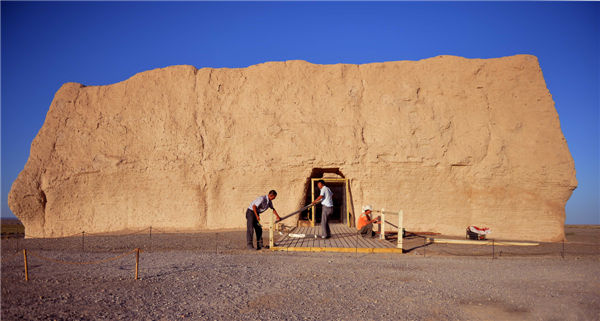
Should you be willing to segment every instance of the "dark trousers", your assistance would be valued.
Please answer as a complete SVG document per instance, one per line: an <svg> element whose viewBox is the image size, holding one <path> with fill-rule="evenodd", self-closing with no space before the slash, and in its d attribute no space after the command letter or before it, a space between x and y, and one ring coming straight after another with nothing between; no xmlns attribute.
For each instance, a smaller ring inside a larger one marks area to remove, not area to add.
<svg viewBox="0 0 600 321"><path fill-rule="evenodd" d="M330 228L328 222L332 213L333 213L333 207L322 206L321 228L321 237L331 237L331 233Z"/></svg>
<svg viewBox="0 0 600 321"><path fill-rule="evenodd" d="M253 244L253 235L255 231L256 233L257 243L257 247L263 247L262 232L262 228L259 223L253 211L254 210L247 209L246 213L247 225L247 234L246 232L247 240L247 245L252 246Z"/></svg>
<svg viewBox="0 0 600 321"><path fill-rule="evenodd" d="M360 234L364 237L371 237L373 234L372 229L373 231L373 223L370 223L362 227L359 231Z"/></svg>

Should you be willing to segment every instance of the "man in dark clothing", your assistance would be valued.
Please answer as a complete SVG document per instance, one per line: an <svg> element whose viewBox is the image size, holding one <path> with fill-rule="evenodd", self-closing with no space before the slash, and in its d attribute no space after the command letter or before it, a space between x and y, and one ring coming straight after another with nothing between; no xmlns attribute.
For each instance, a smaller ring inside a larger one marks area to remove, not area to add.
<svg viewBox="0 0 600 321"><path fill-rule="evenodd" d="M253 249L253 235L256 231L257 245L256 249L259 250L263 247L262 232L262 227L260 224L260 214L270 208L272 209L278 220L282 220L274 208L272 202L276 198L277 194L276 190L271 190L268 195L261 196L256 199L251 203L246 212L247 226L247 249Z"/></svg>

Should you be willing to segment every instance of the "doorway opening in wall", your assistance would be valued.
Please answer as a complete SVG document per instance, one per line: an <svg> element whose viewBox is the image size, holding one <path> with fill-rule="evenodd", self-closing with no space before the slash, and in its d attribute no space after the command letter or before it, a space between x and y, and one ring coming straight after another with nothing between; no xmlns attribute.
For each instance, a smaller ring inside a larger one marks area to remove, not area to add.
<svg viewBox="0 0 600 321"><path fill-rule="evenodd" d="M350 219L349 192L348 179L336 168L331 168L327 169L321 168L316 168L312 170L311 176L307 180L305 196L305 203L309 204L319 197L320 193L317 183L319 180L323 180L326 186L330 188L333 194L333 202L334 208L330 219L330 223L340 223L350 225ZM321 222L322 205L318 204L317 205L301 213L298 226L314 226Z"/></svg>

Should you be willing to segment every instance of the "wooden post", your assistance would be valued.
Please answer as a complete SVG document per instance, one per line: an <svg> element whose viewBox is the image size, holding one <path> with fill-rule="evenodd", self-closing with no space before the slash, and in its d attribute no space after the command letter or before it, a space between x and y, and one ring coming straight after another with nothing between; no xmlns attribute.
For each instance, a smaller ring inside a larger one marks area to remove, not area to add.
<svg viewBox="0 0 600 321"><path fill-rule="evenodd" d="M152 251L152 226L150 226L149 231L149 236L150 240L149 244L150 242L149 247L150 251Z"/></svg>
<svg viewBox="0 0 600 321"><path fill-rule="evenodd" d="M345 179L345 195L346 203L345 207L347 219L347 225L348 227L352 227L351 220L350 209L351 208L347 205L352 202L349 200L351 200L349 192L349 183L350 185L349 179Z"/></svg>
<svg viewBox="0 0 600 321"><path fill-rule="evenodd" d="M315 226L316 216L316 206L312 206L314 207L309 208L309 215L310 219L309 219L311 223L311 227L313 227ZM312 178L311 178L310 182L311 186L311 200L314 201L314 182Z"/></svg>
<svg viewBox="0 0 600 321"><path fill-rule="evenodd" d="M380 233L380 238L381 240L385 240L385 217L384 208L382 208L381 211Z"/></svg>
<svg viewBox="0 0 600 321"><path fill-rule="evenodd" d="M85 232L83 230L82 233L82 252L86 251L85 250L84 236Z"/></svg>
<svg viewBox="0 0 600 321"><path fill-rule="evenodd" d="M273 212L271 214L271 223L269 229L269 247L271 250L274 246L274 232L275 216Z"/></svg>
<svg viewBox="0 0 600 321"><path fill-rule="evenodd" d="M28 269L27 254L26 249L23 249L24 259L24 265L25 277L25 281L28 281Z"/></svg>
<svg viewBox="0 0 600 321"><path fill-rule="evenodd" d="M398 213L398 231L397 248L402 249L403 249L403 210L400 210Z"/></svg>
<svg viewBox="0 0 600 321"><path fill-rule="evenodd" d="M135 276L135 280L138 280L139 261L139 255L140 249L138 248L136 248L136 261Z"/></svg>

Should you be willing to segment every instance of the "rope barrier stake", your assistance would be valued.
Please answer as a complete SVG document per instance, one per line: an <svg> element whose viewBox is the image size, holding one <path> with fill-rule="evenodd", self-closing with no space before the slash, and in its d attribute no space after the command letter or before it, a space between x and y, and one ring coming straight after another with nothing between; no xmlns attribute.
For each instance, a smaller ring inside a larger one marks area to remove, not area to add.
<svg viewBox="0 0 600 321"><path fill-rule="evenodd" d="M135 276L135 280L138 280L139 261L139 255L140 249L138 248L135 249L136 255L136 261Z"/></svg>
<svg viewBox="0 0 600 321"><path fill-rule="evenodd" d="M271 250L274 246L274 229L275 219L274 212L272 212L270 217L271 219L270 225L269 228L269 247Z"/></svg>
<svg viewBox="0 0 600 321"><path fill-rule="evenodd" d="M561 256L563 260L564 258L565 250L564 243L564 239L563 237L562 244L562 249Z"/></svg>
<svg viewBox="0 0 600 321"><path fill-rule="evenodd" d="M493 253L492 258L493 259L495 259L495 241L496 240L492 239L492 250L493 248L492 255Z"/></svg>
<svg viewBox="0 0 600 321"><path fill-rule="evenodd" d="M149 245L150 251L152 251L152 226L150 226L149 231L150 244Z"/></svg>
<svg viewBox="0 0 600 321"><path fill-rule="evenodd" d="M215 254L218 254L218 232L216 232L215 235Z"/></svg>
<svg viewBox="0 0 600 321"><path fill-rule="evenodd" d="M85 241L84 236L85 232L83 230L82 233L82 252L85 252Z"/></svg>
<svg viewBox="0 0 600 321"><path fill-rule="evenodd" d="M403 229L404 231L403 224L403 210L400 210L398 214L398 233L397 244L397 248L402 249L403 249Z"/></svg>
<svg viewBox="0 0 600 321"><path fill-rule="evenodd" d="M27 250L25 249L23 249L24 259L24 267L25 277L25 281L27 281L29 280L28 273L28 267L27 254Z"/></svg>
<svg viewBox="0 0 600 321"><path fill-rule="evenodd" d="M385 210L383 207L381 210L381 216L380 233L380 240L385 240Z"/></svg>

